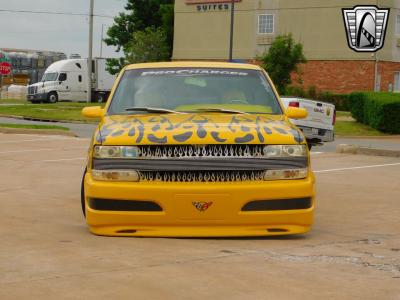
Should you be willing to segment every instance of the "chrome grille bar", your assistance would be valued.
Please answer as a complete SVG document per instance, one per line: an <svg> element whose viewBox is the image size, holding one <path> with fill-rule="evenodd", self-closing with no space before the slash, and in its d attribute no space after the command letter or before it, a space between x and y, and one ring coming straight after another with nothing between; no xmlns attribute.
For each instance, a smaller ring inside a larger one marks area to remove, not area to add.
<svg viewBox="0 0 400 300"><path fill-rule="evenodd" d="M263 180L264 171L260 171L217 171L210 172L192 171L180 172L147 171L142 171L139 173L140 177L140 181L163 182L231 182L254 181L259 181Z"/></svg>

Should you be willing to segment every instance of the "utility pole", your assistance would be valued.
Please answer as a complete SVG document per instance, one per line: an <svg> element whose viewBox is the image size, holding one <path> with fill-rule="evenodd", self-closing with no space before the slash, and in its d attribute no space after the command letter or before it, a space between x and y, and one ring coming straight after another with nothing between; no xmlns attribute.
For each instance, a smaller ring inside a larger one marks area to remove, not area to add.
<svg viewBox="0 0 400 300"><path fill-rule="evenodd" d="M235 7L235 0L231 0L231 10L230 27L230 38L229 55L229 61L232 61L233 59L233 43L234 25Z"/></svg>
<svg viewBox="0 0 400 300"><path fill-rule="evenodd" d="M94 4L94 0L90 0L89 17L89 30L88 59L88 66L87 71L88 69L87 86L87 103L91 102L92 79L92 54L93 34L93 22Z"/></svg>
<svg viewBox="0 0 400 300"><path fill-rule="evenodd" d="M102 58L103 41L104 25L105 24L102 24L101 32L100 47L100 58Z"/></svg>

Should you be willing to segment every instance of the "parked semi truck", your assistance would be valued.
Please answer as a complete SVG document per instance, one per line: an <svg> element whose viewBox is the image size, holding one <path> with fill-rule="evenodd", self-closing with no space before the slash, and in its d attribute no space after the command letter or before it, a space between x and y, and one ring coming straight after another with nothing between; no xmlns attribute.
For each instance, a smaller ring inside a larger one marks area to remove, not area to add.
<svg viewBox="0 0 400 300"><path fill-rule="evenodd" d="M66 59L51 64L46 70L41 81L37 83L28 86L27 100L33 103L44 102L54 103L61 100L78 101L87 101L87 59ZM102 58L95 58L92 62L92 101L99 102L104 102L107 98L117 75L110 75L106 70L106 59Z"/></svg>

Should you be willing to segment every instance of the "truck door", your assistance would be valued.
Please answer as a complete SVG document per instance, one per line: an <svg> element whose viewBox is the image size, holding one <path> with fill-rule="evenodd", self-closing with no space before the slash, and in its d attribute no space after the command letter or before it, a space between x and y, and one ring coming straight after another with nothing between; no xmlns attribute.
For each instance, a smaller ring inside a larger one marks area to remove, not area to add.
<svg viewBox="0 0 400 300"><path fill-rule="evenodd" d="M57 88L59 100L71 100L71 92L70 81L69 77L66 72L61 72L58 77L58 86Z"/></svg>
<svg viewBox="0 0 400 300"><path fill-rule="evenodd" d="M79 72L79 73L74 74L76 75L77 84L76 99L78 101L85 101L86 99L86 90L87 90L85 78L85 74Z"/></svg>

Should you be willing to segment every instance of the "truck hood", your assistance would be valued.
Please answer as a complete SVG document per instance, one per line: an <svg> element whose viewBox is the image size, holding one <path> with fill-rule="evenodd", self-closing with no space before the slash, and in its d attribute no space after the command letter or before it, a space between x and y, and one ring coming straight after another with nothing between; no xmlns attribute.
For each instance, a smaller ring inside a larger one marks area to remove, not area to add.
<svg viewBox="0 0 400 300"><path fill-rule="evenodd" d="M247 114L225 114L213 113L207 114L161 114L131 115L105 116L100 123L95 133L95 139L96 143L107 145L127 145L182 144L291 144L304 143L304 136L295 126L287 121L283 116Z"/></svg>

